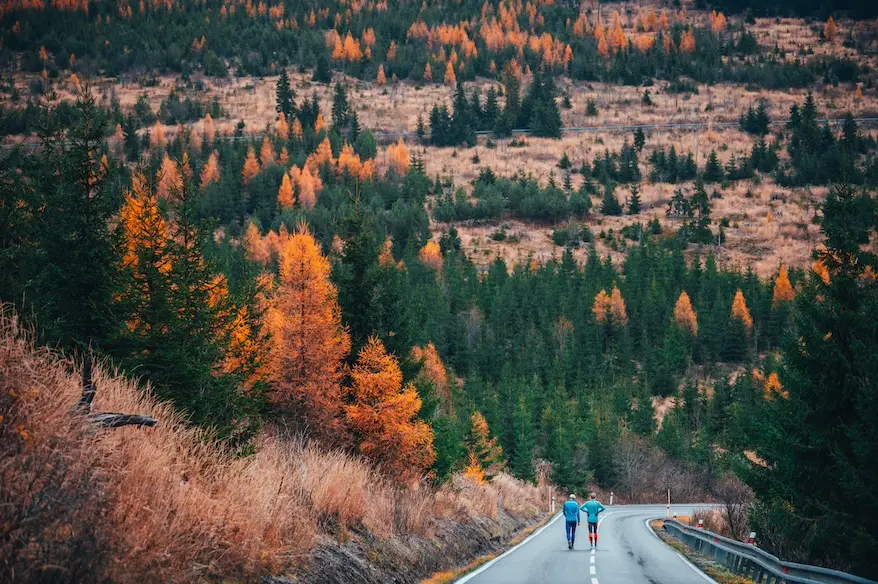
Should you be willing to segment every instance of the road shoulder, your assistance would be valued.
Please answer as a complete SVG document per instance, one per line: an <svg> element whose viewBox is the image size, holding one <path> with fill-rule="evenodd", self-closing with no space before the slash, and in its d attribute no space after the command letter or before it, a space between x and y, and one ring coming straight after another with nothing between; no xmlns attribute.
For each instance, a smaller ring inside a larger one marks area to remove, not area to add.
<svg viewBox="0 0 878 584"><path fill-rule="evenodd" d="M667 533L664 528L664 521L659 519L648 521L649 526L655 535L667 545L676 550L691 567L705 576L705 582L712 581L718 584L756 584L751 580L735 574L705 555L690 548Z"/></svg>

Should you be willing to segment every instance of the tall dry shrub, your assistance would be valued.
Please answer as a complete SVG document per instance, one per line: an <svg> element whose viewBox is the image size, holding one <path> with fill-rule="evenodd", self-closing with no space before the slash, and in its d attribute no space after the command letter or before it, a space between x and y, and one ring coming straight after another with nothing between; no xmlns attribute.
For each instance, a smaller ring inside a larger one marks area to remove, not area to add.
<svg viewBox="0 0 878 584"><path fill-rule="evenodd" d="M96 410L137 413L157 418L157 427L139 430L134 428L104 429L91 426L70 411L80 396L79 375L69 373L57 356L34 347L11 314L0 314L0 439L0 571L16 581L48 581L192 582L218 576L245 579L295 566L312 547L315 531L310 511L291 472L265 453L245 459L234 459L196 429L188 427L169 405L160 404L133 382L94 371L98 391L94 405Z"/></svg>
<svg viewBox="0 0 878 584"><path fill-rule="evenodd" d="M81 418L70 414L76 387L62 368L51 363L48 351L35 351L16 317L9 312L0 312L0 581L95 582L106 579L105 569L113 553L108 514L114 500L99 458L90 454L93 441Z"/></svg>

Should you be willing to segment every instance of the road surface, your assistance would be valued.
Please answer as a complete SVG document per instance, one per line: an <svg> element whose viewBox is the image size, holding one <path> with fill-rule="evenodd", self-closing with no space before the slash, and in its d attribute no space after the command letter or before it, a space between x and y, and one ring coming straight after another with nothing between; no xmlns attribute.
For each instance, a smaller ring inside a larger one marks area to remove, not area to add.
<svg viewBox="0 0 878 584"><path fill-rule="evenodd" d="M714 581L695 569L672 548L661 541L647 525L648 520L666 516L666 506L610 506L601 516L598 548L594 553L590 550L585 519L577 530L575 550L568 550L563 519L558 516L528 540L482 568L458 580L456 584L702 584ZM680 515L692 515L693 505L674 505L671 510Z"/></svg>

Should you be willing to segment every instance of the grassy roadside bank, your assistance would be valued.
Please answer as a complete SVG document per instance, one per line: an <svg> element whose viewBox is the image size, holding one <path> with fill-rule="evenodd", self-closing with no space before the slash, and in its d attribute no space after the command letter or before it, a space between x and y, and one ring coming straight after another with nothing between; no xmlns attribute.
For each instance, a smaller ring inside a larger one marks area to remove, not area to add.
<svg viewBox="0 0 878 584"><path fill-rule="evenodd" d="M506 551L518 545L536 531L549 523L555 516L555 514L548 514L539 522L523 529L518 532L515 537L499 550L493 553L481 555L462 568L438 572L426 579L422 580L420 584L449 584L471 572L488 562L494 559Z"/></svg>

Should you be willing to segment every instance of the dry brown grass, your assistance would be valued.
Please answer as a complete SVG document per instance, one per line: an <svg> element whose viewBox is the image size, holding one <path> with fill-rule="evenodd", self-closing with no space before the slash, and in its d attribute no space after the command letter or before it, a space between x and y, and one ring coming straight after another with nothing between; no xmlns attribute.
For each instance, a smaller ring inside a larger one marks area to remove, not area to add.
<svg viewBox="0 0 878 584"><path fill-rule="evenodd" d="M157 418L157 427L146 429L123 428L111 430L90 427L70 410L80 396L79 377L70 365L47 350L35 348L12 313L0 314L0 543L0 580L48 573L82 581L107 579L118 582L197 582L219 577L246 580L263 574L292 572L307 558L319 535L346 539L350 532L364 528L380 539L404 535L428 537L435 517L467 522L479 517L497 517L499 499L505 511L524 518L538 518L544 505L538 488L502 475L484 486L457 477L437 492L423 485L400 486L384 479L362 459L266 433L256 443L256 455L237 459L187 424L168 406L157 402L134 382L96 370L96 410L139 413Z"/></svg>

